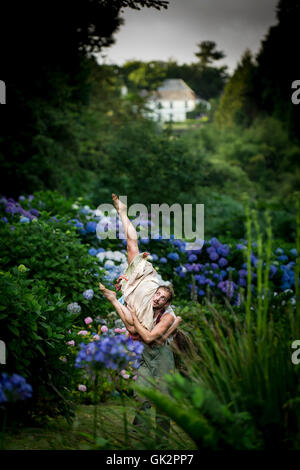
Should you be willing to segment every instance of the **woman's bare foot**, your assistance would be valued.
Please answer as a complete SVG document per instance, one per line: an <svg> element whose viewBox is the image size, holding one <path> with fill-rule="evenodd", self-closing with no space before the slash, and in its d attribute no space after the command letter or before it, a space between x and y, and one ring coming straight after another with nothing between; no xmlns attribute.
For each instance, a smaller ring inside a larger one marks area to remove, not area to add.
<svg viewBox="0 0 300 470"><path fill-rule="evenodd" d="M101 283L99 283L99 287L104 296L111 302L114 302L112 301L116 300L116 292L113 291L108 289Z"/></svg>
<svg viewBox="0 0 300 470"><path fill-rule="evenodd" d="M118 213L120 214L121 212L126 213L127 209L127 207L124 203L119 200L116 194L112 193L112 197L114 205Z"/></svg>

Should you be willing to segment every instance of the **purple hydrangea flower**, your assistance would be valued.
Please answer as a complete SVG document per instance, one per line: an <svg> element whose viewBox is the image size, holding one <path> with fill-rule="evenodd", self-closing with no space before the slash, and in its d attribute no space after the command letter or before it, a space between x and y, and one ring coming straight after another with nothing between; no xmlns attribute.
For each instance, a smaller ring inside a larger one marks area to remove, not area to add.
<svg viewBox="0 0 300 470"><path fill-rule="evenodd" d="M233 281L227 280L225 281L221 281L218 285L218 286L222 292L226 294L229 298L232 298L234 291L237 287L237 286Z"/></svg>
<svg viewBox="0 0 300 470"><path fill-rule="evenodd" d="M240 277L242 278L247 277L247 271L246 269L242 269L238 271Z"/></svg>
<svg viewBox="0 0 300 470"><path fill-rule="evenodd" d="M218 262L220 267L224 267L228 264L228 260L227 262L226 258L223 257L219 259Z"/></svg>

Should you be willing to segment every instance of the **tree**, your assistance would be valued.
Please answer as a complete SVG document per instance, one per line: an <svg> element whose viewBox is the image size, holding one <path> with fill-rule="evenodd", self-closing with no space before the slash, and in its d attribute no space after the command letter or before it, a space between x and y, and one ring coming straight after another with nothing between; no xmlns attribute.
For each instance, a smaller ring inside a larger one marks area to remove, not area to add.
<svg viewBox="0 0 300 470"><path fill-rule="evenodd" d="M256 107L254 101L253 81L255 66L252 60L252 55L250 50L246 49L232 76L229 80L226 85L220 101L219 106L215 113L214 118L217 125L222 128L225 127L231 127L237 124L246 126L250 124L252 121L256 112Z"/></svg>
<svg viewBox="0 0 300 470"><path fill-rule="evenodd" d="M214 61L219 60L225 57L225 55L223 51L217 51L216 48L216 43L213 41L202 41L196 46L200 49L195 54L195 55L199 60L201 67L205 68L206 67L213 63Z"/></svg>
<svg viewBox="0 0 300 470"><path fill-rule="evenodd" d="M291 96L293 91L291 87L292 82L300 78L300 70L298 58L298 34L300 18L300 0L280 0L276 9L277 15L278 23L270 28L265 38L262 42L260 50L256 58L258 66L256 70L254 87L255 87L259 104L262 111L272 114L277 118L284 122L289 131L290 137L300 139L300 106L294 105L291 100Z"/></svg>
<svg viewBox="0 0 300 470"><path fill-rule="evenodd" d="M79 149L78 130L81 113L90 100L91 92L90 76L92 64L91 55L114 43L113 35L123 22L120 16L121 9L126 7L137 9L143 7L166 8L168 3L162 0L77 0L71 4L66 0L46 0L42 2L32 0L27 2L11 1L1 6L1 16L6 19L2 23L0 31L1 57L1 79L6 83L7 97L7 105L2 109L4 118L0 128L0 183L2 192L14 196L21 192L31 192L44 186L50 189L56 188L59 180L59 188L64 191L64 176L66 171L69 179L68 190L71 190L71 178L80 168L77 157Z"/></svg>

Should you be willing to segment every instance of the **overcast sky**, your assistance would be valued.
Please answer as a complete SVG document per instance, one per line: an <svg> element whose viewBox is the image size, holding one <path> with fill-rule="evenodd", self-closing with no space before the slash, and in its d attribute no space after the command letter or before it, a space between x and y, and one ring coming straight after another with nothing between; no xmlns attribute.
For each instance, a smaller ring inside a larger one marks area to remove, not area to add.
<svg viewBox="0 0 300 470"><path fill-rule="evenodd" d="M98 57L99 62L113 63L121 65L126 61L132 59L137 59L145 61L175 59L179 63L192 63L195 59L194 54L200 41L209 40L215 41L218 49L224 51L226 57L215 64L228 65L228 72L232 73L246 48L248 48L256 55L260 47L260 43L267 33L269 27L277 23L275 8L279 0L170 0L168 10L159 10L143 8L139 11L126 8L122 16L126 22L115 35L116 43L111 47L103 50Z"/></svg>

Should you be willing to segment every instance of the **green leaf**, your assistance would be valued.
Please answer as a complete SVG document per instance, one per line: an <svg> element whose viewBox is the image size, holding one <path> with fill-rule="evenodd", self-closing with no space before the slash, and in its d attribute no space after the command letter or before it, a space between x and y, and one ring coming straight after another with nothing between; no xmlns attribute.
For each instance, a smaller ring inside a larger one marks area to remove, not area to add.
<svg viewBox="0 0 300 470"><path fill-rule="evenodd" d="M14 334L19 337L20 335L19 330L15 327L12 325L8 325L8 329Z"/></svg>

